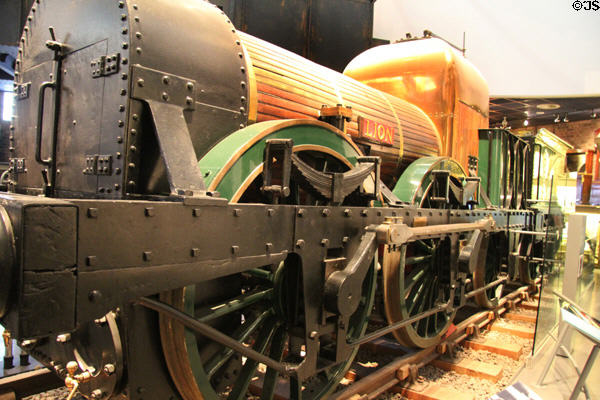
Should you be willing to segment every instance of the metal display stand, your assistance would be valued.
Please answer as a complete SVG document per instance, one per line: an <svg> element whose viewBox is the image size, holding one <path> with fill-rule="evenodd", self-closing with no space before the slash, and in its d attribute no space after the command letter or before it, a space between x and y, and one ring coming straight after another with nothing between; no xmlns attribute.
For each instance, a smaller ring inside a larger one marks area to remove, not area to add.
<svg viewBox="0 0 600 400"><path fill-rule="evenodd" d="M561 351L566 355L573 365L579 376L578 380L571 394L569 400L575 400L583 389L586 399L591 399L589 392L585 384L586 380L600 349L600 323L596 320L592 318L580 307L570 299L559 293L552 291L564 303L561 309L561 315L560 332L551 356L546 364L542 373L538 380L537 385L542 387L544 379L549 371L553 361L558 352ZM594 345L582 370L580 371L570 352L563 343L564 339L572 327L594 343Z"/></svg>

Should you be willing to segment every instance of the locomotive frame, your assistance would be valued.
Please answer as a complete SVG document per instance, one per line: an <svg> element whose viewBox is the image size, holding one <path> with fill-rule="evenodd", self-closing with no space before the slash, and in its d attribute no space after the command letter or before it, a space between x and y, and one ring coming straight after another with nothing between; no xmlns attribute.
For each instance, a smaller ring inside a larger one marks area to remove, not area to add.
<svg viewBox="0 0 600 400"><path fill-rule="evenodd" d="M490 235L518 231L524 235L544 229L545 215L518 202L503 208L496 195L481 208L480 178L447 157L423 157L408 167L393 191L381 181L390 167L389 154L405 151L401 136L422 132L436 146L435 128L422 111L389 95L376 94L397 124L392 147L355 142L344 131L344 123L358 123L344 106L322 108L322 121L304 120L253 121L257 114L249 55L235 29L219 9L199 1L178 5L164 1L96 2L81 7L59 8L60 0L37 0L23 35L16 75L17 117L11 129L11 175L8 193L0 194L0 244L2 251L0 318L22 347L59 374L69 386L97 399L123 395L129 398L212 398L228 386L230 398L243 398L259 363L264 364L263 397L272 398L278 377L286 376L290 398L320 398L331 392L354 356L359 344L391 332L402 342L423 347L442 336L455 311L472 298L484 306L498 300L497 288L529 269L532 253L508 248L495 262L505 264L504 270L490 272L486 260ZM384 288L398 298L399 308L386 303L389 326L365 334L376 286L380 259ZM530 193L531 160L522 155L518 166L525 194ZM393 280L409 278L430 290L421 295L407 283L394 286ZM398 110L406 110L416 128L402 128ZM192 58L173 43L203 54ZM516 140L503 130L498 130L497 140ZM363 150L381 151L382 157L363 156ZM409 269L436 272L423 278ZM379 93L346 78L368 94ZM161 30L166 21L177 21L179 26ZM47 21L61 21L55 28Z"/></svg>

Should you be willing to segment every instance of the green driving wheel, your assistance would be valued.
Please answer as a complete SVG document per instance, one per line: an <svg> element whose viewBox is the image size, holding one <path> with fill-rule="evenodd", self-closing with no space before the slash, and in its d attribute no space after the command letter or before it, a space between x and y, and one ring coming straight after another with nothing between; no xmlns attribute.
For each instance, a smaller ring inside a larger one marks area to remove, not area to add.
<svg viewBox="0 0 600 400"><path fill-rule="evenodd" d="M302 259L292 252L283 263L268 265L241 273L162 294L161 300L212 326L247 346L273 359L297 365L304 360L307 335L303 320L304 310ZM281 375L277 372L207 338L194 334L167 317L160 316L160 331L164 354L173 382L184 400L209 399L244 399L250 394L270 400L277 395L289 398L316 399L323 398L334 390L353 360L356 351L342 363L326 366L319 366L316 374L302 382ZM233 202L257 202L266 201L261 191L263 155L266 142L269 138L291 139L295 142L293 150L306 163L315 169L327 172L343 172L355 165L361 151L341 132L319 121L272 121L255 124L234 133L215 146L199 163L204 173L210 190L216 190ZM359 338L366 328L375 293L376 272L375 262L363 282L360 305L349 320L348 340ZM280 201L291 204L323 204L323 199L316 198L299 183L292 181L290 185L290 195ZM324 333L319 337L320 354L335 354L335 333Z"/></svg>
<svg viewBox="0 0 600 400"><path fill-rule="evenodd" d="M478 265L473 274L473 288L477 289L485 286L499 278L502 264L506 264L509 244L506 233L502 232L492 233L486 240L486 245L487 249L481 249L486 252L485 263ZM498 302L501 297L504 285L498 285L474 296L475 300L478 305L485 308L492 308L497 306Z"/></svg>
<svg viewBox="0 0 600 400"><path fill-rule="evenodd" d="M450 270L451 244L449 238L434 238L421 240L404 245L399 248L385 247L382 258L383 278L383 298L386 317L390 324L396 323L432 309L438 305L449 302L450 292ZM403 201L422 208L457 209L461 206L450 190L447 202L434 199L445 196L445 190L436 186L433 171L448 171L451 182L460 186L466 174L457 162L447 157L429 157L415 160L401 176L393 192ZM436 343L447 330L454 319L455 312L438 312L410 325L396 330L393 334L398 341L406 346L424 348Z"/></svg>

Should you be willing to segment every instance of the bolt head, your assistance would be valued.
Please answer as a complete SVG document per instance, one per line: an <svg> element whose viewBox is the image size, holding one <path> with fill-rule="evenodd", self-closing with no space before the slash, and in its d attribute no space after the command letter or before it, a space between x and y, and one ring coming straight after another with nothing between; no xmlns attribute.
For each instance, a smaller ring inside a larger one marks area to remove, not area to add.
<svg viewBox="0 0 600 400"><path fill-rule="evenodd" d="M110 375L114 373L115 371L115 366L112 364L106 364L103 368L104 373L105 373L108 375Z"/></svg>
<svg viewBox="0 0 600 400"><path fill-rule="evenodd" d="M78 369L79 368L77 362L75 361L69 361L66 366L67 371L69 374L70 375L74 375L75 373Z"/></svg>
<svg viewBox="0 0 600 400"><path fill-rule="evenodd" d="M61 334L57 336L56 341L60 343L65 343L71 340L71 334L69 333L64 333L66 334Z"/></svg>

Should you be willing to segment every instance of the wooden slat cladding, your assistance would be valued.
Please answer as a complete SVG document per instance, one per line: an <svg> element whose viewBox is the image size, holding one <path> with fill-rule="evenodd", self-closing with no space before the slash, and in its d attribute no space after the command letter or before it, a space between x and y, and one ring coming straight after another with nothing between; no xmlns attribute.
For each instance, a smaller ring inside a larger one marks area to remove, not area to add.
<svg viewBox="0 0 600 400"><path fill-rule="evenodd" d="M383 159L382 172L384 181L388 184L393 184L401 168L417 158L438 155L440 150L440 140L435 126L425 113L410 103L379 91L262 40L239 32L252 63L256 80L256 99L251 99L257 102L257 121L294 118L318 119L322 105L333 106L339 104L352 107L353 114L352 119L346 126L346 132L371 155L379 156ZM394 129L393 145L381 144L359 136L358 118L359 116Z"/></svg>

